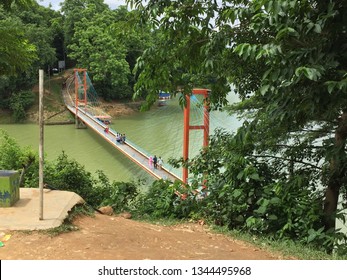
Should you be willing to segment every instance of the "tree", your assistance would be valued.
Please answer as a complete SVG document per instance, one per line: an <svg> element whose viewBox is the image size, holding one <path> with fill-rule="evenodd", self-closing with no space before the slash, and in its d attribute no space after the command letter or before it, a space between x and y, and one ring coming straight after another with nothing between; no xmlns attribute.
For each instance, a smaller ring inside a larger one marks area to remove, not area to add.
<svg viewBox="0 0 347 280"><path fill-rule="evenodd" d="M252 20L249 29L254 32L268 33L272 34L267 44L250 44L244 42L235 48L235 52L249 62L264 59L266 70L262 71L262 77L256 93L253 98L253 108L257 109L255 119L268 130L275 128L281 138L283 144L291 144L289 148L281 148L278 152L289 154L298 161L303 159L306 163L314 161L317 167L321 167L322 184L326 186L324 207L325 219L325 229L328 230L335 227L335 217L340 191L346 192L346 164L345 143L347 134L346 101L347 82L346 77L346 58L345 51L347 46L344 34L346 33L346 20L343 16L347 8L346 3L339 1L326 2L318 1L308 1L300 2L280 1L276 3L268 3L264 6L250 5L253 13ZM260 108L259 102L263 104ZM239 108L244 109L245 105ZM302 170L301 166L298 171Z"/></svg>
<svg viewBox="0 0 347 280"><path fill-rule="evenodd" d="M80 21L75 23L75 32L73 36L72 42L69 46L70 51L69 56L77 61L79 67L87 68L93 79L95 85L103 97L107 99L113 98L116 96L121 96L122 92L129 92L126 88L128 84L128 74L130 74L129 65L125 59L126 55L126 50L123 44L110 35L109 26L115 21L114 12L110 10L106 10L102 13L97 13L94 5L89 5L85 10L80 13L85 16Z"/></svg>
<svg viewBox="0 0 347 280"><path fill-rule="evenodd" d="M0 5L0 36L2 39L0 47L0 75L11 74L11 75L25 70L29 68L31 64L36 58L36 49L34 45L30 44L28 39L25 36L24 28L20 21L14 17L4 12Z"/></svg>
<svg viewBox="0 0 347 280"><path fill-rule="evenodd" d="M24 9L17 5L13 4L10 10L7 10L0 14L8 22L9 26L0 25L6 31L5 38L9 37L14 39L20 43L16 45L10 40L5 39L5 43L0 45L0 49L3 48L7 54L0 57L0 71L2 75L0 81L0 85L1 107L11 109L17 122L25 118L25 109L29 104L21 98L25 96L21 92L25 90L27 96L32 87L38 81L38 69L49 69L57 62L56 51L53 45L54 39L62 33L56 26L55 22L62 18L58 12L40 6L36 3L31 4ZM1 68L2 62L7 65ZM62 42L60 42L60 48L62 48Z"/></svg>
<svg viewBox="0 0 347 280"><path fill-rule="evenodd" d="M21 8L26 8L34 4L36 2L32 0L1 0L0 3L4 8L5 10L9 10L15 5Z"/></svg>
<svg viewBox="0 0 347 280"><path fill-rule="evenodd" d="M126 50L126 56L125 58L129 66L130 72L128 76L129 96L130 97L134 91L132 90L137 78L133 72L136 62L138 58L143 52L146 48L152 45L156 41L151 37L151 33L148 25L143 24L138 26L137 24L139 17L138 11L134 10L129 12L125 6L121 6L114 11L115 15L115 20L110 27L111 36L123 44Z"/></svg>
<svg viewBox="0 0 347 280"><path fill-rule="evenodd" d="M209 44L211 36L215 33L212 22L214 18L214 10L218 5L212 1L149 1L147 6L143 7L141 1L127 1L130 6L137 8L142 11L142 21L152 27L152 35L155 39L155 44L150 48L146 49L143 55L139 58L135 69L138 75L138 82L135 87L135 96L141 95L147 93L148 106L152 104L156 101L159 90L165 90L174 93L178 90L186 94L190 92L192 88L198 86L203 87L208 85L212 89L212 93L210 97L212 105L222 105L227 103L225 97L230 88L221 64L225 63L224 58L221 53L227 43L227 39L217 35L214 39L219 40L219 44Z"/></svg>
<svg viewBox="0 0 347 280"><path fill-rule="evenodd" d="M55 63L57 66L57 52L62 52L63 42L62 40L55 47L54 43L56 39L62 36L62 29L57 27L57 24L62 21L62 17L59 12L50 9L36 4L24 10L14 9L14 10L25 26L26 35L30 42L36 46L38 59L31 67L34 68L35 76L37 76L37 71L39 68L48 69L48 67L53 67Z"/></svg>
<svg viewBox="0 0 347 280"><path fill-rule="evenodd" d="M70 45L75 32L75 23L79 22L82 18L81 12L85 10L90 4L93 5L95 13L101 13L109 8L102 0L65 0L61 5L61 10L64 16L64 34L66 46ZM88 16L92 16L91 14Z"/></svg>
<svg viewBox="0 0 347 280"><path fill-rule="evenodd" d="M77 14L75 8L66 15L67 25L73 22L73 28L67 26L66 38L68 45L69 53L69 57L78 63L79 67L87 68L89 73L93 79L93 83L102 97L108 100L113 99L130 98L132 95L132 88L135 79L131 72L137 58L141 54L145 44L149 39L148 32L144 32L144 27L136 30L129 24L135 20L136 12L128 12L124 6L114 11L99 4L99 1L87 1L83 7L79 9ZM70 6L66 6L63 11L70 9Z"/></svg>
<svg viewBox="0 0 347 280"><path fill-rule="evenodd" d="M29 177L33 172L33 170L29 170L33 163L37 162L37 156L30 147L21 148L16 141L12 138L4 131L0 129L0 169L11 170L19 170L21 173L19 182L19 186L22 187L24 186L24 175L29 173Z"/></svg>
<svg viewBox="0 0 347 280"><path fill-rule="evenodd" d="M346 27L346 19L347 5L345 1L291 1L287 0L271 1L262 0L248 1L149 1L145 7L140 0L129 0L128 3L141 11L144 20L149 20L161 33L164 41L168 42L164 50L162 44L146 51L138 61L137 68L140 77L136 86L136 90L148 90L152 102L158 86L173 84L173 89L181 84L183 77L189 77L186 82L190 87L200 85L202 80L193 80L197 76L212 76L209 85L212 89L211 103L223 102L228 90L228 83L234 85L242 100L240 104L230 107L231 112L238 112L248 119L233 138L239 146L239 151L244 158L266 165L280 172L273 174L273 180L286 179L288 189L295 178L308 179L301 182L305 187L313 191L319 184L325 188L324 211L324 224L326 233L335 227L335 216L340 192L346 194L346 154L347 120ZM176 57L175 62L166 60L167 55L170 58ZM156 70L159 64L166 71ZM185 94L190 93L190 88L186 87ZM224 157L232 153L225 153Z"/></svg>

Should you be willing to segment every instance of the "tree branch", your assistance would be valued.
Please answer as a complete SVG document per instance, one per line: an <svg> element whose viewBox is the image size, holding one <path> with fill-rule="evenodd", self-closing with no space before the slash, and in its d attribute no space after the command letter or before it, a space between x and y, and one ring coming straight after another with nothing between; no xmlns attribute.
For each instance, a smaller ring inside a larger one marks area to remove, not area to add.
<svg viewBox="0 0 347 280"><path fill-rule="evenodd" d="M289 159L281 157L269 155L257 155L251 154L253 155L249 155L257 158L267 158L280 159L286 161L294 161L296 163L300 163L305 165L310 166L316 169L321 170L322 170L322 168L307 162L297 160L293 159Z"/></svg>

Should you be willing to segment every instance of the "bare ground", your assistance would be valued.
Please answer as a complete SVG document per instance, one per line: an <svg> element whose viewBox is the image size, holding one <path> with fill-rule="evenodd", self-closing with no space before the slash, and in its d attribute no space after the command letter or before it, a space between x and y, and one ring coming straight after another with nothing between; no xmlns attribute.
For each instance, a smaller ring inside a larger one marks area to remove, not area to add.
<svg viewBox="0 0 347 280"><path fill-rule="evenodd" d="M156 225L123 218L119 216L108 216L96 213L95 217L81 216L75 219L73 223L77 230L53 236L43 232L6 232L12 236L8 241L2 242L6 245L0 248L0 259L7 260L29 259L34 260L114 260L196 260L203 259L220 260L224 259L233 260L265 260L286 259L279 254L269 252L238 240L233 239L224 235L211 232L206 225L201 225L197 223L189 223L171 226Z"/></svg>

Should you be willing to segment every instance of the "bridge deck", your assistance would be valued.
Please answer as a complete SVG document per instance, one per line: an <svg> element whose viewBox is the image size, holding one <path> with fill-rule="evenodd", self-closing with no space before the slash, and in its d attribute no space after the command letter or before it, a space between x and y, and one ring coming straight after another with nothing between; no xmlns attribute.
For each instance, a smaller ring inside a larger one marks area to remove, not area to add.
<svg viewBox="0 0 347 280"><path fill-rule="evenodd" d="M173 182L177 180L182 181L178 176L172 173L166 168L164 167L160 170L151 168L148 163L149 159L147 155L140 151L130 143L126 141L124 144L118 143L116 140L116 136L117 132L110 128L108 134L104 130L106 125L100 121L83 109L79 108L77 114L79 119L83 121L86 125L92 129L104 139L120 151L131 160L134 162L155 178L160 179L169 180ZM67 108L74 114L76 114L76 107L66 104Z"/></svg>

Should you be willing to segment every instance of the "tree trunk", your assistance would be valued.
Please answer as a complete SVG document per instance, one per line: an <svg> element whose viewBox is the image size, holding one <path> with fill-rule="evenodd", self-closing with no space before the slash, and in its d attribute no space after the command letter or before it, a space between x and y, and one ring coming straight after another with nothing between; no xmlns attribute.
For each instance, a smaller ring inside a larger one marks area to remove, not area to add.
<svg viewBox="0 0 347 280"><path fill-rule="evenodd" d="M325 219L325 230L334 229L336 223L335 219L335 215L337 208L340 189L342 185L342 181L345 175L346 167L346 163L345 146L347 135L347 111L344 111L339 120L338 126L335 132L335 150L333 158L330 163L330 176L327 187L325 195L324 209Z"/></svg>

